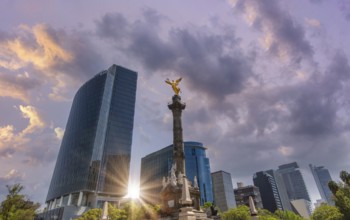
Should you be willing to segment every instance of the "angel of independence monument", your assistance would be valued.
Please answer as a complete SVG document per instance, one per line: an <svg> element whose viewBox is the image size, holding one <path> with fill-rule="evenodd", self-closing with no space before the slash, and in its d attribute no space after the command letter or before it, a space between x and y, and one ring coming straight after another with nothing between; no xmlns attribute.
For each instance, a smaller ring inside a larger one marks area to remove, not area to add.
<svg viewBox="0 0 350 220"><path fill-rule="evenodd" d="M200 219L208 219L205 213L200 210L200 193L196 176L191 184L187 179L186 174L185 159L183 139L183 133L181 115L186 106L184 102L183 104L179 95L180 89L178 85L182 78L177 79L179 80L171 80L167 79L165 82L171 85L172 88L175 93L172 99L172 103L168 104L169 109L173 112L173 163L169 177L163 177L163 187L160 193L161 197L161 209L165 219L193 220Z"/></svg>

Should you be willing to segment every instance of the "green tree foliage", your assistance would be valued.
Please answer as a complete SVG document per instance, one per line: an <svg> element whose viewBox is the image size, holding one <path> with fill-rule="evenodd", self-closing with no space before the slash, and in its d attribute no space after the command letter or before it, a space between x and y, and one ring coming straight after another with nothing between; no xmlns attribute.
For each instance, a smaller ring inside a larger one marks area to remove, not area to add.
<svg viewBox="0 0 350 220"><path fill-rule="evenodd" d="M248 207L246 206L239 206L236 208L234 208L227 211L221 214L221 216L223 220L250 220L250 211Z"/></svg>
<svg viewBox="0 0 350 220"><path fill-rule="evenodd" d="M212 205L212 203L210 202L205 202L203 206L201 207L204 209L210 209L210 208Z"/></svg>
<svg viewBox="0 0 350 220"><path fill-rule="evenodd" d="M330 181L328 185L333 194L333 198L335 202L335 205L343 215L343 219L345 220L349 220L350 218L350 175L349 173L345 171L341 171L340 173L340 177L342 181L343 182L335 183L334 181Z"/></svg>
<svg viewBox="0 0 350 220"><path fill-rule="evenodd" d="M15 184L11 186L7 185L8 193L5 200L1 202L0 207L0 219L3 220L31 220L34 218L35 212L39 207L41 205L37 203L35 203L26 198L26 196L19 193L25 188L21 185L19 184Z"/></svg>
<svg viewBox="0 0 350 220"><path fill-rule="evenodd" d="M275 213L275 214L278 218L276 219L291 220L303 220L305 219L300 216L291 211L286 210L284 211L280 210L276 210Z"/></svg>
<svg viewBox="0 0 350 220"><path fill-rule="evenodd" d="M338 208L334 206L324 205L320 205L322 206L317 207L314 211L311 218L313 220L342 220L343 218L343 214L341 214Z"/></svg>
<svg viewBox="0 0 350 220"><path fill-rule="evenodd" d="M108 206L108 214L110 219L113 220L126 220L127 218L127 212L123 209L118 209L113 206L110 203Z"/></svg>
<svg viewBox="0 0 350 220"><path fill-rule="evenodd" d="M125 210L116 208L113 205L109 204L108 205L108 214L109 220L125 220L128 218L127 213ZM83 215L76 219L77 220L100 220L102 216L102 209L96 208L95 209L91 209L84 213Z"/></svg>
<svg viewBox="0 0 350 220"><path fill-rule="evenodd" d="M129 203L125 204L123 209L126 211L127 215L127 220L131 220L148 219L159 219L160 207L159 205L150 205L138 203L139 202L130 201Z"/></svg>
<svg viewBox="0 0 350 220"><path fill-rule="evenodd" d="M99 220L102 214L102 209L94 208L96 209L91 209L84 213L83 215L76 219L77 220Z"/></svg>
<svg viewBox="0 0 350 220"><path fill-rule="evenodd" d="M279 220L279 219L276 215L272 213L268 210L264 209L258 209L258 212L259 220Z"/></svg>
<svg viewBox="0 0 350 220"><path fill-rule="evenodd" d="M111 220L129 220L150 219L158 219L160 210L160 206L158 205L153 206L145 204L142 204L135 202L132 201L125 204L124 205L122 209L119 209L110 204L108 206L108 219ZM102 209L90 209L81 216L75 220L98 220L101 218L102 214Z"/></svg>

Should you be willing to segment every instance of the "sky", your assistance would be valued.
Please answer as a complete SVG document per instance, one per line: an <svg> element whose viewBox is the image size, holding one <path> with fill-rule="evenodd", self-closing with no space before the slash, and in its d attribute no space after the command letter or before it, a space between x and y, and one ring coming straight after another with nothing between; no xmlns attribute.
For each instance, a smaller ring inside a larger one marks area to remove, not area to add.
<svg viewBox="0 0 350 220"><path fill-rule="evenodd" d="M107 0L98 2L90 0L65 1L57 0L3 0L0 9L0 198L7 194L5 185L19 182L25 186L25 193L34 201L44 203L74 95L79 87L97 73L115 64L137 71L138 77L130 175L130 182L137 185L139 181L141 158L172 143L172 116L167 106L173 94L171 88L163 81L167 78L174 79L183 77L180 86L182 99L186 104L183 116L184 139L202 142L206 147L212 171L223 170L231 173L234 186L239 182L252 185L252 175L260 170L277 169L279 165L296 161L300 166L313 202L320 197L308 166L310 163L327 167L336 181L341 170L350 171L350 100L346 94L350 94L350 0L327 1L323 0L266 1L250 0L190 0L185 2L156 0L142 1L131 0L127 1Z"/></svg>

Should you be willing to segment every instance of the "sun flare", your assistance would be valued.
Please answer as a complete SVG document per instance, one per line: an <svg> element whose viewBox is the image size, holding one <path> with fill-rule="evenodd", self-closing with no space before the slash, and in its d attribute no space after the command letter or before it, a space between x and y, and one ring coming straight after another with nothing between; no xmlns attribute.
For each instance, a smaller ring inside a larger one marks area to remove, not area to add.
<svg viewBox="0 0 350 220"><path fill-rule="evenodd" d="M129 184L128 189L128 193L126 197L129 198L135 199L139 198L140 190L140 189L139 185L138 185L134 183L133 184Z"/></svg>

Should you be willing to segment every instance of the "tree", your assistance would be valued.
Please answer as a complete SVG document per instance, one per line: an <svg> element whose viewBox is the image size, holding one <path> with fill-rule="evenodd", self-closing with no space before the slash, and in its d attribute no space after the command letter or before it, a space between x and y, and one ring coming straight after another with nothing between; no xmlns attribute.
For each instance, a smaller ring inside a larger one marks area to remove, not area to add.
<svg viewBox="0 0 350 220"><path fill-rule="evenodd" d="M116 208L110 204L108 206L108 214L110 219L113 220L126 220L127 218L127 212L125 210Z"/></svg>
<svg viewBox="0 0 350 220"><path fill-rule="evenodd" d="M203 206L201 207L204 209L210 209L211 205L212 207L212 202L205 202Z"/></svg>
<svg viewBox="0 0 350 220"><path fill-rule="evenodd" d="M276 215L272 213L268 210L264 209L258 209L258 212L259 220L279 220L279 219Z"/></svg>
<svg viewBox="0 0 350 220"><path fill-rule="evenodd" d="M286 220L302 220L305 219L300 216L291 211L287 210L284 211L280 210L276 210L275 213L276 216L281 219Z"/></svg>
<svg viewBox="0 0 350 220"><path fill-rule="evenodd" d="M127 214L125 210L116 208L113 205L109 204L108 205L108 219L111 220L126 220L127 218ZM76 219L77 220L100 220L102 216L102 209L96 208L92 209L91 209L84 213L83 215Z"/></svg>
<svg viewBox="0 0 350 220"><path fill-rule="evenodd" d="M343 218L343 214L341 213L340 212L338 208L334 206L330 206L325 204L320 206L315 209L311 217L312 220L342 220Z"/></svg>
<svg viewBox="0 0 350 220"><path fill-rule="evenodd" d="M35 203L29 200L25 195L19 193L25 188L21 185L19 184L15 184L11 186L7 185L6 186L8 190L8 195L7 195L5 200L1 202L0 209L0 219L5 220L29 220L33 219L35 215L35 211L39 208L40 204L39 203Z"/></svg>
<svg viewBox="0 0 350 220"><path fill-rule="evenodd" d="M330 181L328 185L333 194L333 200L335 201L335 205L343 215L343 219L350 219L350 175L349 173L345 171L341 171L340 173L340 177L342 181L343 182L335 183L334 181Z"/></svg>
<svg viewBox="0 0 350 220"><path fill-rule="evenodd" d="M96 208L94 209L90 209L81 216L75 220L99 220L102 214L102 209Z"/></svg>
<svg viewBox="0 0 350 220"><path fill-rule="evenodd" d="M239 207L235 208L229 210L221 214L223 220L250 220L250 211L248 207L246 206L237 206Z"/></svg>

